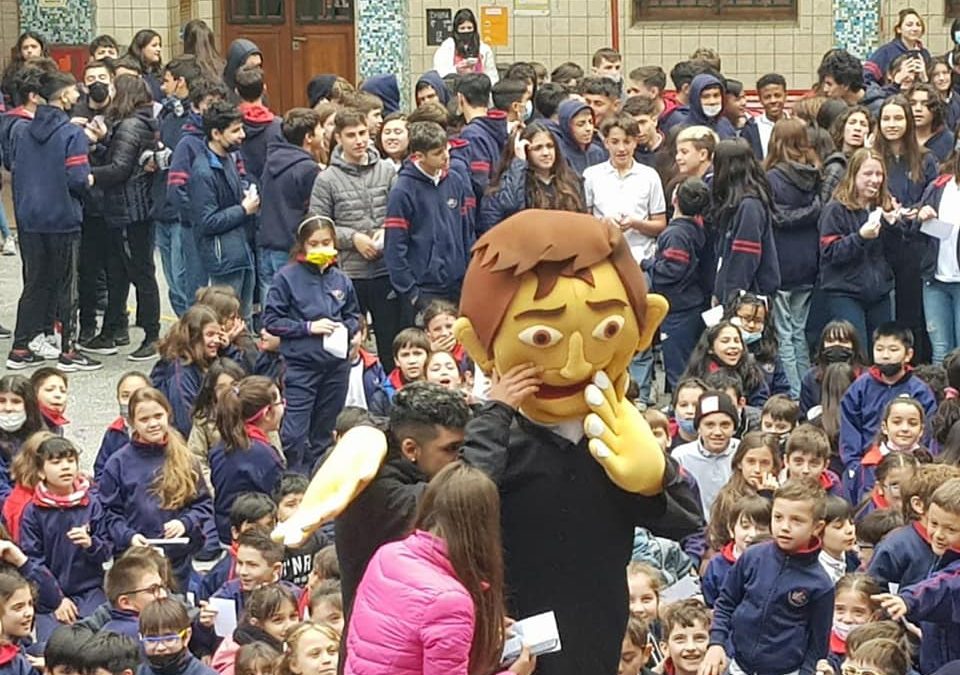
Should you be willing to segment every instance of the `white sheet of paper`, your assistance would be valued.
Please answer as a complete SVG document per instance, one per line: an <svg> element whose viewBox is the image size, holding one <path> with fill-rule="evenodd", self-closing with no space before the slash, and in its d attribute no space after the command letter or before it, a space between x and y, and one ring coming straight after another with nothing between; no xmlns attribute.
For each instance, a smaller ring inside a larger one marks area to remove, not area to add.
<svg viewBox="0 0 960 675"><path fill-rule="evenodd" d="M208 601L211 608L217 611L214 624L214 631L217 636L222 637L227 637L232 636L237 626L237 617L236 606L234 600L229 598L220 598L212 597Z"/></svg>
<svg viewBox="0 0 960 675"><path fill-rule="evenodd" d="M935 238L942 240L948 239L953 232L956 226L951 223L935 218L933 218L924 222L920 228L921 232Z"/></svg>
<svg viewBox="0 0 960 675"><path fill-rule="evenodd" d="M691 575L682 578L670 586L661 591L661 601L668 603L675 602L695 597L701 593L701 589L697 578Z"/></svg>
<svg viewBox="0 0 960 675"><path fill-rule="evenodd" d="M145 540L148 546L173 546L188 545L191 540L187 537L179 537L177 538L171 538L167 539L161 538L149 538Z"/></svg>
<svg viewBox="0 0 960 675"><path fill-rule="evenodd" d="M337 326L331 334L323 337L323 345L325 350L336 358L345 359L348 353L348 332L346 326L342 324L337 324Z"/></svg>
<svg viewBox="0 0 960 675"><path fill-rule="evenodd" d="M523 645L527 646L531 653L536 656L561 651L561 643L554 612L548 611L516 622L508 629L510 636L505 642L502 662L511 662L519 656Z"/></svg>
<svg viewBox="0 0 960 675"><path fill-rule="evenodd" d="M702 312L701 316L706 327L709 328L719 323L723 319L724 308L722 305L718 305L708 310Z"/></svg>
<svg viewBox="0 0 960 675"><path fill-rule="evenodd" d="M890 593L896 595L898 592L900 584L892 582L888 582L888 588Z"/></svg>

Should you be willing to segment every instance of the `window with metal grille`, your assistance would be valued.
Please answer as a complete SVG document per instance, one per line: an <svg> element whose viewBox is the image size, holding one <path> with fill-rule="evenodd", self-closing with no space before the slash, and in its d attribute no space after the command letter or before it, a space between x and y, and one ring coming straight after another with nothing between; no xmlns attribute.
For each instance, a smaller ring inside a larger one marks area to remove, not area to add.
<svg viewBox="0 0 960 675"><path fill-rule="evenodd" d="M719 21L749 20L758 21L788 20L797 18L797 0L633 0L633 22L673 20L680 21ZM944 0L948 3L954 2L960 5L960 0Z"/></svg>
<svg viewBox="0 0 960 675"><path fill-rule="evenodd" d="M324 23L328 22L343 23L352 23L354 19L354 0L296 0L296 19L298 23Z"/></svg>
<svg viewBox="0 0 960 675"><path fill-rule="evenodd" d="M281 24L285 22L284 0L229 0L227 20L230 23L245 24Z"/></svg>

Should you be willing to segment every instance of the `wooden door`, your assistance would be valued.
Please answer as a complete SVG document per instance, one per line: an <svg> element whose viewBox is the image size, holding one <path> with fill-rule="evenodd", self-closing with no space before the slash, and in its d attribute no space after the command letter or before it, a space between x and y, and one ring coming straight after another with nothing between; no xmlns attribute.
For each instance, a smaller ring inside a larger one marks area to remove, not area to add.
<svg viewBox="0 0 960 675"><path fill-rule="evenodd" d="M307 105L306 86L313 76L323 73L337 73L352 82L356 80L356 65L353 0L221 0L223 21L221 28L222 50L225 56L233 39L244 38L255 42L263 53L263 63L268 99L272 109L280 114L292 107Z"/></svg>

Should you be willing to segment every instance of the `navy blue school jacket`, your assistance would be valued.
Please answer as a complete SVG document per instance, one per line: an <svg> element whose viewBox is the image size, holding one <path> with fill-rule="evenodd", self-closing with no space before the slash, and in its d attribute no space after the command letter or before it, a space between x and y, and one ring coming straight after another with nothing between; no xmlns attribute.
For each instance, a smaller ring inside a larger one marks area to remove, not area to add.
<svg viewBox="0 0 960 675"><path fill-rule="evenodd" d="M387 74L375 75L364 80L360 87L361 90L375 95L380 99L383 104L383 116L400 110L400 92L396 74ZM438 96L443 95L439 91Z"/></svg>
<svg viewBox="0 0 960 675"><path fill-rule="evenodd" d="M839 202L832 200L823 207L819 222L820 244L820 286L823 291L848 296L865 303L873 303L888 295L892 289L894 281L893 272L887 257L887 249L902 240L898 231L885 223L881 228L881 235L875 239L867 240L860 236L859 229L867 220L869 213L866 209L851 210Z"/></svg>
<svg viewBox="0 0 960 675"><path fill-rule="evenodd" d="M202 579L198 590L196 596L197 601L205 601L222 586L229 580L233 578L235 562L235 551L232 546L223 557L216 564L213 568L206 573Z"/></svg>
<svg viewBox="0 0 960 675"><path fill-rule="evenodd" d="M414 90L416 92L424 85L430 86L436 92L439 102L445 107L450 100L451 94L439 73L435 70L430 70L423 73L417 81Z"/></svg>
<svg viewBox="0 0 960 675"><path fill-rule="evenodd" d="M202 128L202 117L196 111L191 111L182 128L182 134L174 149L167 178L167 200L171 207L179 214L181 225L191 227L194 219L190 206L189 185L193 169L193 164L199 154L206 150L206 141Z"/></svg>
<svg viewBox="0 0 960 675"><path fill-rule="evenodd" d="M590 110L589 106L580 101L569 99L560 103L558 110L558 121L556 125L547 125L554 130L564 157L578 176L582 177L584 171L589 167L606 161L609 156L603 145L592 143L584 147L574 138L571 129L571 123L574 117L585 109Z"/></svg>
<svg viewBox="0 0 960 675"><path fill-rule="evenodd" d="M701 588L704 600L708 607L713 607L721 592L727 575L736 562L733 551L734 542L730 541L717 554L710 558L701 580Z"/></svg>
<svg viewBox="0 0 960 675"><path fill-rule="evenodd" d="M107 460L118 450L129 442L130 436L126 421L123 417L119 416L108 427L104 433L99 450L96 456L93 469L95 482L99 479Z"/></svg>
<svg viewBox="0 0 960 675"><path fill-rule="evenodd" d="M771 212L759 198L749 196L744 198L728 223L721 224L721 230L725 232L720 251L722 263L717 275L713 294L723 303L732 292L744 290L771 297L780 287L781 281L776 244L774 240Z"/></svg>
<svg viewBox="0 0 960 675"><path fill-rule="evenodd" d="M490 110L486 116L476 118L464 126L460 134L461 139L469 141L467 149L471 179L477 199L481 201L498 166L508 137L507 122L507 114L500 110Z"/></svg>
<svg viewBox="0 0 960 675"><path fill-rule="evenodd" d="M262 319L264 327L273 335L280 337L280 351L286 362L309 367L333 365L341 361L325 349L323 337L310 334L309 323L323 317L346 325L350 339L359 329L360 310L353 283L340 270L332 266L324 270L307 262L293 262L280 269L275 276L265 301Z"/></svg>
<svg viewBox="0 0 960 675"><path fill-rule="evenodd" d="M778 394L784 394L789 395L790 391L790 385L781 359L778 354L772 362L762 362L756 358L757 365L763 373L768 392L768 396L772 396ZM759 341L748 346L748 350L756 357L756 352L759 351Z"/></svg>
<svg viewBox="0 0 960 675"><path fill-rule="evenodd" d="M920 270L922 278L929 280L934 278L938 265L941 240L919 232L919 228L922 224L917 220L911 228L911 234L914 241L919 241L923 247L923 251ZM941 174L927 187L920 204L932 206L939 214L943 192L948 183L956 178L951 174ZM960 241L954 254L960 259Z"/></svg>
<svg viewBox="0 0 960 675"><path fill-rule="evenodd" d="M817 281L819 262L819 218L822 205L819 195L820 185L820 173L818 169L808 165L787 161L777 165L766 173L774 203L774 238L777 248L782 290L789 290L813 287Z"/></svg>
<svg viewBox="0 0 960 675"><path fill-rule="evenodd" d="M907 47L899 37L894 37L894 39L882 45L875 50L864 63L864 75L866 81L881 83L885 80L888 68L895 59L909 51ZM921 46L919 51L928 67L931 61L931 56L928 50Z"/></svg>
<svg viewBox="0 0 960 675"><path fill-rule="evenodd" d="M244 606L247 593L243 591L240 579L229 580L215 592L211 597L231 599L235 602L237 610L238 616L242 613ZM281 579L277 582L291 592L295 597L299 599L304 590L300 587Z"/></svg>
<svg viewBox="0 0 960 675"><path fill-rule="evenodd" d="M9 643L0 647L0 675L39 675L38 671L30 664L21 648L15 644Z"/></svg>
<svg viewBox="0 0 960 675"><path fill-rule="evenodd" d="M723 101L726 91L726 87L721 79L713 75L704 73L694 77L690 86L688 98L688 109L686 114L681 120L680 124L687 126L705 126L713 130L721 140L733 139L737 138L737 133L731 122L722 113L714 117L707 117L702 108L701 99L702 92L707 88L720 87L721 93L721 101Z"/></svg>
<svg viewBox="0 0 960 675"><path fill-rule="evenodd" d="M254 268L254 257L248 241L248 230L251 226L251 219L241 205L244 190L242 161L234 155L221 157L208 148L194 160L189 187L191 209L195 215L193 223L194 235L204 267L211 274L223 274Z"/></svg>
<svg viewBox="0 0 960 675"><path fill-rule="evenodd" d="M955 91L951 91L949 99L946 104L945 121L946 127L955 133L960 122L960 96L957 96Z"/></svg>
<svg viewBox="0 0 960 675"><path fill-rule="evenodd" d="M459 176L452 172L442 176L437 184L409 159L404 164L388 197L387 216L384 222L385 234L384 257L392 286L397 292L416 298L421 292L448 297L458 297L474 238L472 223L476 200L469 185Z"/></svg>
<svg viewBox="0 0 960 675"><path fill-rule="evenodd" d="M710 644L732 647L733 654L729 654L748 673L774 674L798 670L805 675L813 674L817 660L827 657L834 602L834 585L818 560L820 548L819 541L810 548L791 554L784 553L774 542L767 542L748 547L729 572L714 606L713 624L710 633Z"/></svg>
<svg viewBox="0 0 960 675"><path fill-rule="evenodd" d="M37 614L45 614L54 612L58 607L63 597L56 580L50 571L46 566L28 558L27 562L15 570L37 589L36 610Z"/></svg>
<svg viewBox="0 0 960 675"><path fill-rule="evenodd" d="M100 630L107 632L124 635L139 641L139 616L137 613L121 610L110 607L110 619Z"/></svg>
<svg viewBox="0 0 960 675"><path fill-rule="evenodd" d="M915 521L896 529L883 538L876 547L867 569L868 573L883 586L890 583L896 583L902 588L912 585L926 578L937 562L937 557L931 549L928 532L921 523Z"/></svg>
<svg viewBox="0 0 960 675"><path fill-rule="evenodd" d="M760 141L759 129L755 119L751 117L747 121L746 125L739 131L740 138L747 142L754 154L757 160L762 162L764 158L761 140Z"/></svg>
<svg viewBox="0 0 960 675"><path fill-rule="evenodd" d="M651 275L652 289L666 297L670 304L670 312L678 312L703 308L707 303L710 294L703 288L700 264L706 240L702 219L694 219L681 216L674 218L658 236L655 254L653 258L642 261L641 267Z"/></svg>
<svg viewBox="0 0 960 675"><path fill-rule="evenodd" d="M153 668L149 662L142 663L136 671L136 675L217 675L215 671L206 665L194 656L187 650L173 673L167 670L160 671Z"/></svg>
<svg viewBox="0 0 960 675"><path fill-rule="evenodd" d="M187 364L179 359L172 361L161 359L154 366L150 374L150 380L153 387L163 392L173 408L173 418L172 423L184 438L188 438L193 422L192 409L202 383L204 372L195 364Z"/></svg>
<svg viewBox="0 0 960 675"><path fill-rule="evenodd" d="M163 538L164 523L173 520L181 520L192 543L187 546L170 546L166 552L171 559L180 559L203 546L203 530L205 522L213 518L213 503L204 480L198 479L196 495L187 504L176 510L162 509L152 489L165 459L165 447L144 443L132 438L130 443L119 450L109 459L104 469L99 486L106 527L116 549L121 550L128 548L133 534L141 534L148 538ZM201 468L196 466L198 476Z"/></svg>
<svg viewBox="0 0 960 675"><path fill-rule="evenodd" d="M314 182L319 170L317 162L307 151L281 139L269 143L261 182L262 203L256 241L258 247L287 252L292 248L297 228L306 214Z"/></svg>
<svg viewBox="0 0 960 675"><path fill-rule="evenodd" d="M12 172L16 145L29 124L33 120L33 115L21 106L12 109L0 115L0 157L3 167Z"/></svg>
<svg viewBox="0 0 960 675"><path fill-rule="evenodd" d="M955 140L954 134L948 127L942 127L928 139L924 145L934 157L936 161L941 163L947 160L947 159L953 151Z"/></svg>
<svg viewBox="0 0 960 675"><path fill-rule="evenodd" d="M214 513L219 537L222 542L231 541L230 510L237 496L245 492L256 492L271 495L276 487L284 468L284 463L279 453L259 429L251 425L246 428L251 445L247 448L238 448L227 451L223 440L211 449L209 456L211 482L214 489Z"/></svg>
<svg viewBox="0 0 960 675"><path fill-rule="evenodd" d="M907 620L919 623L922 633L919 659L921 673L932 673L948 662L960 659L960 561L956 561L939 571L934 572L925 580L899 592L907 607Z"/></svg>
<svg viewBox="0 0 960 675"><path fill-rule="evenodd" d="M27 505L21 519L19 544L25 554L39 565L44 565L57 580L57 588L63 595L74 597L103 586L103 563L113 558L113 548L106 536L103 519L103 510L96 494L88 493L89 502L85 505L69 508L53 508L42 505L36 501ZM84 549L72 543L65 534L73 527L89 527L93 545Z"/></svg>
<svg viewBox="0 0 960 675"><path fill-rule="evenodd" d="M189 100L184 99L170 98L165 101L158 117L160 140L164 147L172 152L170 159L172 165L173 153L191 121ZM170 176L170 167L165 170L154 171L152 188L153 198L153 218L160 223L178 222L180 216L179 211L175 203L168 198L167 189Z"/></svg>
<svg viewBox="0 0 960 675"><path fill-rule="evenodd" d="M938 175L937 161L933 152L924 152L921 165L921 176L917 179L911 178L909 174L909 166L902 156L899 160L885 161L887 172L887 181L890 194L898 200L904 208L910 208L919 204L927 187Z"/></svg>
<svg viewBox="0 0 960 675"><path fill-rule="evenodd" d="M245 136L239 152L243 160L248 175L258 182L264 169L268 152L268 145L285 140L281 133L282 118L278 117L263 105L244 103L240 103L240 109L242 114Z"/></svg>
<svg viewBox="0 0 960 675"><path fill-rule="evenodd" d="M71 123L67 114L58 108L41 104L37 109L35 116L17 142L13 160L16 167L13 177L14 206L19 230L25 232L51 234L80 232L83 215L82 200L89 188L90 167L88 158L89 142L82 129Z"/></svg>

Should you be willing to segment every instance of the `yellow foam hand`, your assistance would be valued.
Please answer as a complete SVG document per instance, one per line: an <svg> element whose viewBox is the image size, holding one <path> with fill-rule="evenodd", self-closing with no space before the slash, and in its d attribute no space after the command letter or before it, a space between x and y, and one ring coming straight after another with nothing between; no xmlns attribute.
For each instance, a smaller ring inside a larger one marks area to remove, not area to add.
<svg viewBox="0 0 960 675"><path fill-rule="evenodd" d="M312 479L297 510L285 522L278 524L272 534L273 538L291 547L299 546L319 527L337 517L369 483L376 476L387 452L387 440L383 432L370 426L357 426L345 433Z"/></svg>
<svg viewBox="0 0 960 675"><path fill-rule="evenodd" d="M643 415L624 397L620 397L606 372L598 371L584 392L586 402L591 411L584 420L584 431L589 439L588 446L593 457L598 461L615 484L626 491L649 496L661 492L665 465L664 455Z"/></svg>

